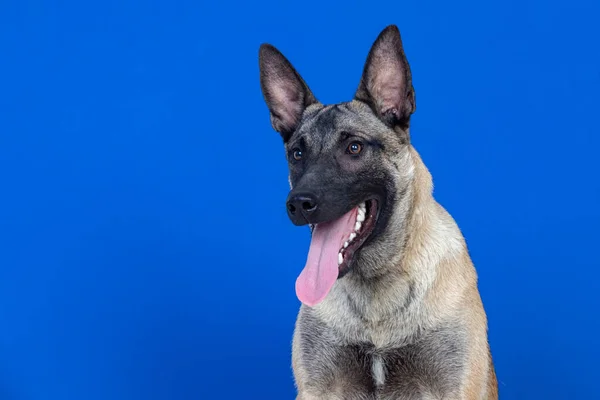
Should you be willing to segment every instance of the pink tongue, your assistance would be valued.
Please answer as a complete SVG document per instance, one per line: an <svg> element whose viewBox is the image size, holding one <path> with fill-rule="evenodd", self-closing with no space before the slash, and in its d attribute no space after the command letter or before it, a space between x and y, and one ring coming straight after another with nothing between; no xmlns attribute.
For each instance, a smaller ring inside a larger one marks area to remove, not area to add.
<svg viewBox="0 0 600 400"><path fill-rule="evenodd" d="M318 224L314 228L306 265L296 281L296 293L299 300L307 306L314 306L324 299L337 279L339 271L338 266L338 253L344 242L353 231L357 214L356 208L336 220Z"/></svg>

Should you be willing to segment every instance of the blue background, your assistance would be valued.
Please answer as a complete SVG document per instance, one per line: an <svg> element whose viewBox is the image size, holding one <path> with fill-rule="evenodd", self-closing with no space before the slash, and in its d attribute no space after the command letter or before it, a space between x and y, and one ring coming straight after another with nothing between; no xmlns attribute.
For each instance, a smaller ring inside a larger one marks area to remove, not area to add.
<svg viewBox="0 0 600 400"><path fill-rule="evenodd" d="M303 266L309 241L308 229L294 227L286 218L287 172L281 140L272 129L259 87L257 53L261 42L273 43L291 60L323 103L351 99L372 41L388 23L399 25L412 68L418 103L412 126L413 142L434 176L436 198L455 216L467 239L480 276L480 288L490 322L490 337L503 399L600 399L598 330L600 183L598 176L600 66L598 1L508 1L314 2L201 2L70 1L44 2L3 0L0 11L0 400L76 399L293 399L294 393L290 363L290 343L298 305L293 284Z"/></svg>

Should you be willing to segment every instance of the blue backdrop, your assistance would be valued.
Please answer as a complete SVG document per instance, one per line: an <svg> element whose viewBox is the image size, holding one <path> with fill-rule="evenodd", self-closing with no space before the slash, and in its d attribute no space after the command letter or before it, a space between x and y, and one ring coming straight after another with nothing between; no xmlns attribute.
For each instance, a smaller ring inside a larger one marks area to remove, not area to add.
<svg viewBox="0 0 600 400"><path fill-rule="evenodd" d="M436 198L455 216L466 237L480 276L480 288L490 322L490 337L503 399L600 399L598 331L600 180L598 176L600 66L598 1L534 1L290 2L267 2L151 1L56 2L3 0L0 11L0 400L238 399L293 399L294 393L290 363L290 345L297 308L293 284L305 261L309 240L308 229L294 227L286 217L284 202L288 190L286 165L280 138L271 128L259 86L257 54L261 42L273 43L292 61L322 102L331 103L352 98L370 45L388 23L399 25L412 68L418 103L412 130L413 142L434 176Z"/></svg>

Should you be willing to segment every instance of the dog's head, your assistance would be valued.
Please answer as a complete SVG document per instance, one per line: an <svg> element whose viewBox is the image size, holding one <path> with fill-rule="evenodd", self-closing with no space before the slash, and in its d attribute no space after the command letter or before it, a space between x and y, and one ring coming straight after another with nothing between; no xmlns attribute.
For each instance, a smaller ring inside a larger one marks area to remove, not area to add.
<svg viewBox="0 0 600 400"><path fill-rule="evenodd" d="M323 300L337 279L355 268L367 268L368 260L377 259L399 236L393 231L408 209L400 201L410 188L413 167L409 146L409 120L416 107L410 69L404 53L400 34L396 26L389 26L378 36L369 53L358 88L352 101L326 106L318 101L302 78L285 57L271 45L264 44L259 48L260 80L264 98L269 109L273 128L281 134L286 149L291 189L286 204L289 217L295 225L311 225L313 229L311 245L306 266L295 284L298 296L306 305L314 305Z"/></svg>

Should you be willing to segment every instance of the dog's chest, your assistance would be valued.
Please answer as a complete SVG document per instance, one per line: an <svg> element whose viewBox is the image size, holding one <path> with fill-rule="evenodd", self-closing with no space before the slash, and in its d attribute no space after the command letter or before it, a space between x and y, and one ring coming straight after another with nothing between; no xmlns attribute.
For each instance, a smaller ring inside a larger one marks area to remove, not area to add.
<svg viewBox="0 0 600 400"><path fill-rule="evenodd" d="M341 341L334 331L312 315L304 315L301 319L296 337L298 345L300 363L303 367L306 384L316 394L325 399L334 394L342 398L373 399L387 399L438 398L451 392L457 388L464 370L466 355L465 342L459 331L451 327L444 327L422 337L413 343L397 347L380 347L368 340L353 343ZM384 331L374 327L368 330L376 337Z"/></svg>
<svg viewBox="0 0 600 400"><path fill-rule="evenodd" d="M351 290L340 286L334 288L325 302L314 312L314 316L323 324L328 327L337 338L337 342L354 343L368 343L377 348L385 348L396 347L400 344L405 343L407 338L414 336L419 325L418 318L418 308L413 306L405 307L411 291L408 287L399 289L395 298L387 299L383 296L376 298L370 297L368 302L360 302L348 295Z"/></svg>

